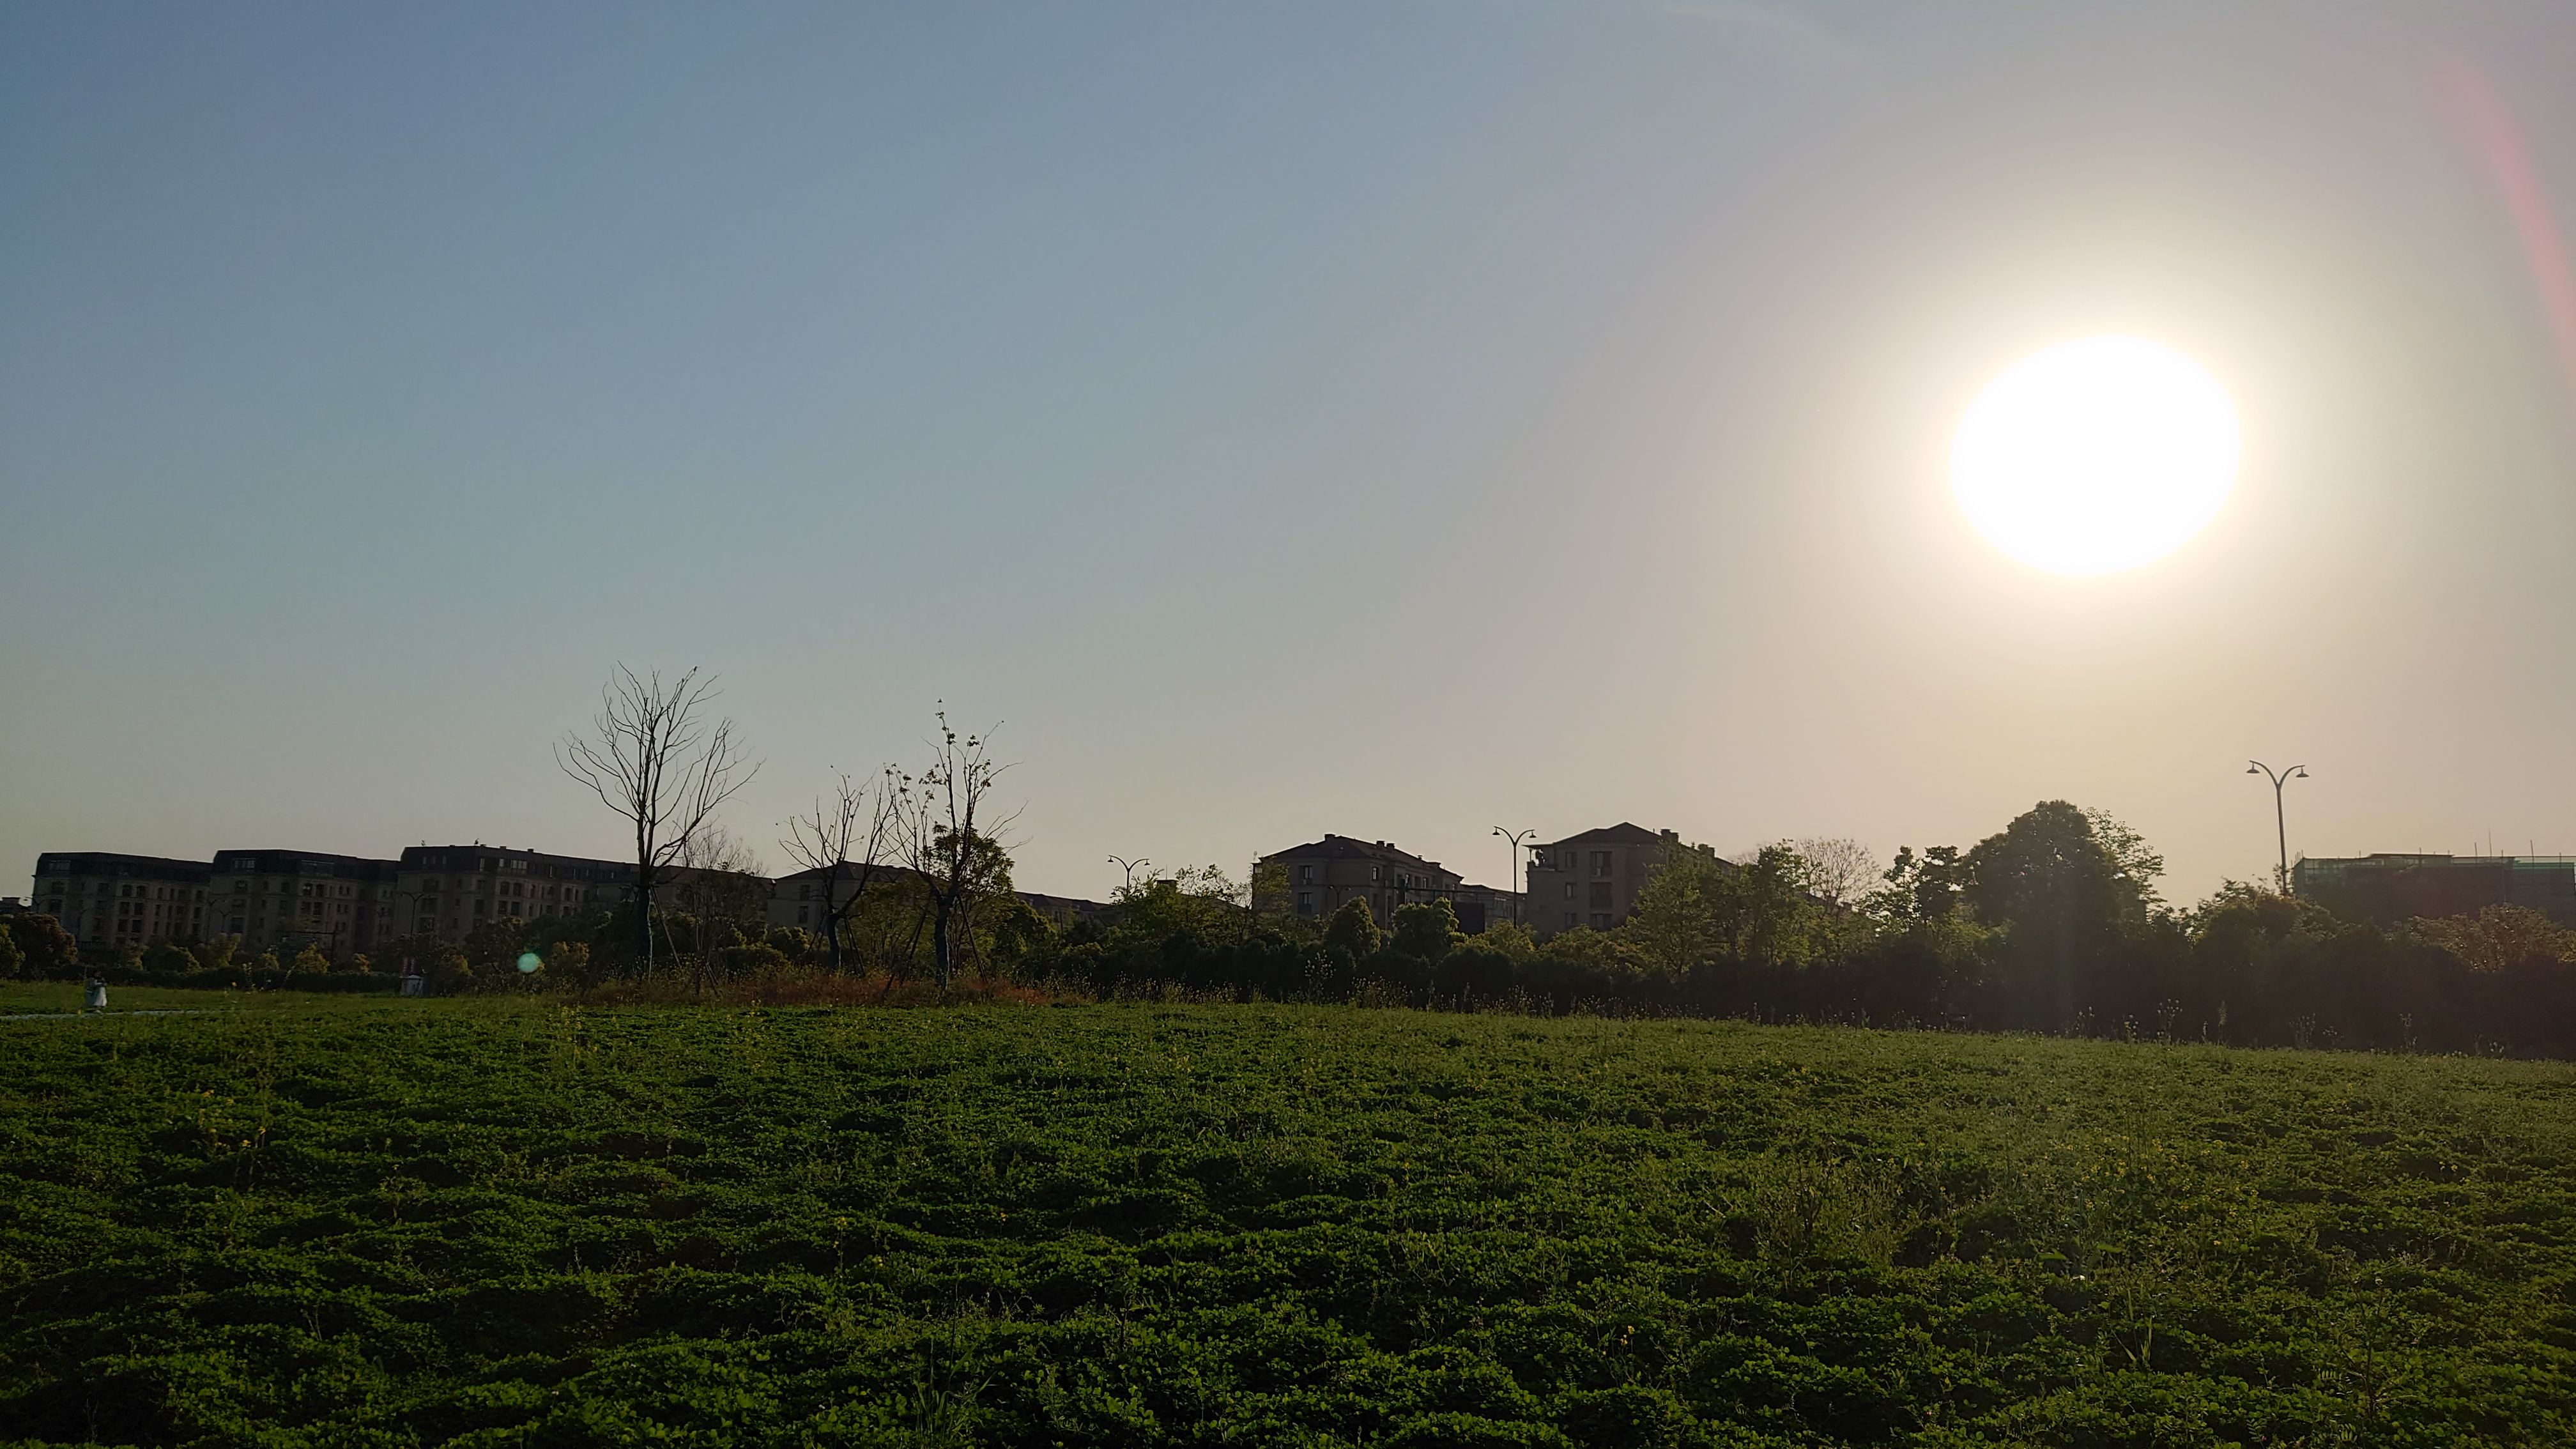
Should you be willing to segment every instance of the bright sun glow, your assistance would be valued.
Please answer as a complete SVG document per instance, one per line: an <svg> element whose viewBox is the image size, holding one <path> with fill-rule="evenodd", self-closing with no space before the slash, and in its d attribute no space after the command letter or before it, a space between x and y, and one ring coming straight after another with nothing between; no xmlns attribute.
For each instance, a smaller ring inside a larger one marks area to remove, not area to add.
<svg viewBox="0 0 2576 1449"><path fill-rule="evenodd" d="M2034 567L2064 575L2096 575L2137 567L2173 552L2214 518L2232 488L2240 441L2234 409L2225 391L2205 369L2169 347L2134 337L2104 336L2053 346L2009 368L1983 391L1961 422L1951 457L1955 492L1970 521L2003 552Z"/></svg>

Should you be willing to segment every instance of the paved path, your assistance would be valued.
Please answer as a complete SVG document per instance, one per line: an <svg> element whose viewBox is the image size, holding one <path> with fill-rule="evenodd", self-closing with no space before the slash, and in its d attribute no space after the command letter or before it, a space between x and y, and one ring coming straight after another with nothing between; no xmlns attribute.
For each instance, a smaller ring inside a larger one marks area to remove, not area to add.
<svg viewBox="0 0 2576 1449"><path fill-rule="evenodd" d="M0 1015L0 1021L18 1021L52 1019L70 1019L99 1016L164 1016L202 1014L212 1014L204 1009L138 1009L118 1011L92 1011L88 1010Z"/></svg>

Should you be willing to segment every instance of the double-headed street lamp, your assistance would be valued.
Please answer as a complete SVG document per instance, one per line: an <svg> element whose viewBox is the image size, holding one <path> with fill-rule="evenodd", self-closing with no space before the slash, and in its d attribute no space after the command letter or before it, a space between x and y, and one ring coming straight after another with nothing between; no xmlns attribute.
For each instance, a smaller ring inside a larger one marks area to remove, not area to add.
<svg viewBox="0 0 2576 1449"><path fill-rule="evenodd" d="M1507 831L1497 825L1492 832L1495 837L1506 838L1509 843L1511 865L1509 879L1512 888L1514 919L1515 923L1521 923L1523 892L1520 887L1522 866L1521 861L1521 841L1536 834L1536 830Z"/></svg>
<svg viewBox="0 0 2576 1449"><path fill-rule="evenodd" d="M1125 874L1125 893L1132 894L1134 872L1151 864L1149 857L1132 860L1112 855L1107 858L1110 863L1121 866Z"/></svg>
<svg viewBox="0 0 2576 1449"><path fill-rule="evenodd" d="M2267 775L2276 790L2276 828L2279 839L2279 865L2278 890L2285 896L2291 894L2290 877L2286 846L2285 807L2283 801L2283 790L2288 780L2308 777L2303 765L2294 765L2283 771L2276 771L2258 761L2250 761L2247 773Z"/></svg>

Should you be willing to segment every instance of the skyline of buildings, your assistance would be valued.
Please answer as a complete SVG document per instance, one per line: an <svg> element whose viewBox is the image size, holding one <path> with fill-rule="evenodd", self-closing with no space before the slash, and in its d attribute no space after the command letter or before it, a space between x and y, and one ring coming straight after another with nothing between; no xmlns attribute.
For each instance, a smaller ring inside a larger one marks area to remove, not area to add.
<svg viewBox="0 0 2576 1449"><path fill-rule="evenodd" d="M615 908L633 896L634 864L478 843L406 847L393 859L271 849L224 849L205 861L116 852L66 851L40 854L28 898L0 898L0 906L50 914L84 947L142 946L231 936L243 952L316 950L341 961L410 935L456 942L487 923L579 915ZM1469 934L1515 918L1541 937L1581 926L1606 931L1625 921L1665 851L1688 849L1715 857L1714 848L1624 821L1519 848L1516 891L1467 882L1462 874L1392 843L1333 833L1258 858L1251 904L1259 910L1322 920L1356 898L1385 926L1404 905L1446 899ZM2347 918L2389 924L2411 917L2470 915L2490 905L2522 906L2576 927L2576 857L2395 852L2352 857L2299 857L2291 872L2292 893ZM778 876L673 868L656 887L683 909L705 909L722 893L741 905L757 896L766 925L822 933L829 900L820 870ZM1102 902L1023 891L1018 898L1059 921L1098 913ZM900 880L908 871L883 864L878 881Z"/></svg>

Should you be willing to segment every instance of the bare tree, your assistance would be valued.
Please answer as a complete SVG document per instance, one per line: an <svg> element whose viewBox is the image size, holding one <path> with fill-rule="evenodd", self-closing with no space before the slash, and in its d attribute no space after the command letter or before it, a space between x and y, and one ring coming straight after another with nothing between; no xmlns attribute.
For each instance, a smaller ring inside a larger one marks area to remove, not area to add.
<svg viewBox="0 0 2576 1449"><path fill-rule="evenodd" d="M999 836L1017 813L992 817L985 802L998 776L1007 766L994 762L989 752L989 734L961 736L948 722L943 708L937 712L939 731L931 764L920 774L906 779L899 806L900 851L921 885L931 914L934 977L943 994L955 975L959 929L967 923L975 902L1008 879L1009 857Z"/></svg>
<svg viewBox="0 0 2576 1449"><path fill-rule="evenodd" d="M705 715L717 691L694 667L666 685L658 670L641 678L620 663L603 689L603 705L588 734L569 732L555 750L559 767L632 825L635 845L638 949L646 972L652 965L652 914L655 888L711 823L716 809L757 775L760 763L744 754L730 717L709 723Z"/></svg>
<svg viewBox="0 0 2576 1449"><path fill-rule="evenodd" d="M1882 864L1868 847L1855 839L1818 837L1786 842L1806 864L1807 888L1836 905L1855 904L1882 879Z"/></svg>
<svg viewBox="0 0 2576 1449"><path fill-rule="evenodd" d="M760 939L765 933L771 884L756 853L716 821L711 821L684 845L674 863L671 893L685 910L699 919L699 949L712 952L720 944L738 944Z"/></svg>
<svg viewBox="0 0 2576 1449"><path fill-rule="evenodd" d="M823 876L823 924L833 972L844 970L843 920L856 915L870 888L893 870L886 860L904 818L905 780L889 765L873 787L856 782L845 772L839 773L837 794L829 799L818 798L811 812L787 821L790 835L779 844L798 864Z"/></svg>

